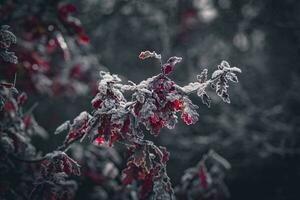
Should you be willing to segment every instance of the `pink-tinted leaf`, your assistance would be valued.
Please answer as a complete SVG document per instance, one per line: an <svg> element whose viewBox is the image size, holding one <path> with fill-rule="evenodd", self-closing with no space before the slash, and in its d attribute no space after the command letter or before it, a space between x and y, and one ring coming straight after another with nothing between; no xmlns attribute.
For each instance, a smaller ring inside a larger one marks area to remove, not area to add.
<svg viewBox="0 0 300 200"><path fill-rule="evenodd" d="M199 176L200 182L202 187L206 190L208 189L208 183L207 176L206 172L207 174L205 167L202 165L200 165L199 172Z"/></svg>

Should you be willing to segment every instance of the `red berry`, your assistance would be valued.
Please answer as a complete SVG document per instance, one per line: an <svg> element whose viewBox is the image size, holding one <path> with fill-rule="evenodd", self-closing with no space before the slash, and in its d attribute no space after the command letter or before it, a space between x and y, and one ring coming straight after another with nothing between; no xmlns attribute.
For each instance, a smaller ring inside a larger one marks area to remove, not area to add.
<svg viewBox="0 0 300 200"><path fill-rule="evenodd" d="M79 41L80 43L85 45L89 43L90 41L90 39L87 34L83 33L80 33L79 36Z"/></svg>
<svg viewBox="0 0 300 200"><path fill-rule="evenodd" d="M183 113L182 116L183 119L187 125L191 125L192 123L192 121L190 117L187 113Z"/></svg>
<svg viewBox="0 0 300 200"><path fill-rule="evenodd" d="M104 143L104 141L103 137L97 137L95 141L96 143L96 144L100 145Z"/></svg>

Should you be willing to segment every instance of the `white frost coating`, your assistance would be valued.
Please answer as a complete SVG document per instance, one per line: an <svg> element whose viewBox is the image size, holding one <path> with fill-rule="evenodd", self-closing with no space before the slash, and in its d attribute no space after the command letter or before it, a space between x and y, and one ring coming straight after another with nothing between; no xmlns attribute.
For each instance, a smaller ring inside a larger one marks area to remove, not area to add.
<svg viewBox="0 0 300 200"><path fill-rule="evenodd" d="M74 127L78 127L80 126L89 119L91 118L91 116L88 112L84 111L82 112L73 120L73 124L71 125Z"/></svg>
<svg viewBox="0 0 300 200"><path fill-rule="evenodd" d="M66 121L58 127L57 128L54 133L54 134L58 134L70 128L70 121L68 121L70 120Z"/></svg>
<svg viewBox="0 0 300 200"><path fill-rule="evenodd" d="M141 59L145 59L148 58L153 57L157 59L161 59L161 55L156 53L155 51L149 52L151 51L145 51L140 53L142 54L139 56L143 55L144 58Z"/></svg>
<svg viewBox="0 0 300 200"><path fill-rule="evenodd" d="M120 90L124 92L125 91L132 91L136 90L136 85L129 85L115 84L115 87L120 88Z"/></svg>
<svg viewBox="0 0 300 200"><path fill-rule="evenodd" d="M242 73L242 70L241 69L236 67L234 67L230 68L231 73L232 72L235 72Z"/></svg>
<svg viewBox="0 0 300 200"><path fill-rule="evenodd" d="M182 91L186 93L190 93L196 90L200 87L201 84L198 82L193 82L195 83L191 83L183 87L181 87Z"/></svg>
<svg viewBox="0 0 300 200"><path fill-rule="evenodd" d="M106 95L107 90L107 86L105 82L104 84L101 80L100 82L98 88L99 93L103 95Z"/></svg>
<svg viewBox="0 0 300 200"><path fill-rule="evenodd" d="M218 70L214 71L212 75L212 79L214 79L218 77L220 75L224 73L224 71L222 70Z"/></svg>
<svg viewBox="0 0 300 200"><path fill-rule="evenodd" d="M148 98L145 102L141 110L140 111L140 116L142 119L146 119L150 117L151 117L151 116L154 110L155 111L157 109L154 103L155 103L155 100L153 99Z"/></svg>
<svg viewBox="0 0 300 200"><path fill-rule="evenodd" d="M137 87L142 88L147 88L147 87L150 83L155 81L155 79L157 79L159 75L155 76L154 76L143 81L139 83Z"/></svg>
<svg viewBox="0 0 300 200"><path fill-rule="evenodd" d="M114 82L114 83L121 82L121 80L118 76L114 74L112 75L108 72L100 71L100 77L103 79L100 81L103 81L103 83Z"/></svg>
<svg viewBox="0 0 300 200"><path fill-rule="evenodd" d="M140 103L144 103L145 99L145 98L144 94L140 92L136 92L135 95L135 96L138 102L139 101Z"/></svg>
<svg viewBox="0 0 300 200"><path fill-rule="evenodd" d="M61 35L63 34L58 33L56 36L56 38L60 46L63 50L67 50L68 49L67 44L63 36Z"/></svg>
<svg viewBox="0 0 300 200"><path fill-rule="evenodd" d="M107 72L101 71L100 73L101 81L99 82L98 89L100 94L105 95L106 95L107 90L109 85L109 83L117 83L121 82L121 80L118 76L113 74L112 76L109 72Z"/></svg>
<svg viewBox="0 0 300 200"><path fill-rule="evenodd" d="M205 92L205 89L199 88L197 91L197 96L201 97Z"/></svg>
<svg viewBox="0 0 300 200"><path fill-rule="evenodd" d="M234 82L236 82L237 84L238 80L237 75L231 72L230 72L226 74L226 78L231 81Z"/></svg>
<svg viewBox="0 0 300 200"><path fill-rule="evenodd" d="M228 62L224 60L221 62L221 66L225 68L231 68Z"/></svg>
<svg viewBox="0 0 300 200"><path fill-rule="evenodd" d="M231 67L227 61L222 61L221 63L221 67L222 66L224 71L236 72L241 73L242 73L241 69L236 67Z"/></svg>
<svg viewBox="0 0 300 200"><path fill-rule="evenodd" d="M205 90L205 89L208 85L210 83L208 80L207 82L201 83L197 82L191 83L186 86L180 88L183 92L188 94L193 92L197 90Z"/></svg>
<svg viewBox="0 0 300 200"><path fill-rule="evenodd" d="M112 88L112 91L115 96L120 100L124 100L125 99L123 95L119 89Z"/></svg>
<svg viewBox="0 0 300 200"><path fill-rule="evenodd" d="M115 108L116 104L115 105L115 100L113 99L106 99L102 102L102 106L103 105L101 109L104 111L107 111L112 109Z"/></svg>
<svg viewBox="0 0 300 200"><path fill-rule="evenodd" d="M171 93L167 94L167 95L166 99L172 101L170 102L174 102L176 100L180 99L180 96L178 94Z"/></svg>
<svg viewBox="0 0 300 200"><path fill-rule="evenodd" d="M142 87L139 91L143 93L150 94L152 94L152 92L147 89L143 88Z"/></svg>

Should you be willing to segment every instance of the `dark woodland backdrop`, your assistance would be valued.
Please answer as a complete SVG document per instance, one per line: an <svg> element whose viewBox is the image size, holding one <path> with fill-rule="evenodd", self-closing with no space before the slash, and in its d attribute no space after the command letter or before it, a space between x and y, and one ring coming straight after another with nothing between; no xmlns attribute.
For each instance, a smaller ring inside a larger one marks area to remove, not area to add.
<svg viewBox="0 0 300 200"><path fill-rule="evenodd" d="M29 0L0 0L0 25L7 24L18 39L18 44L10 48L19 56L19 63L15 66L2 62L0 68L0 79L9 82L13 81L15 72L18 72L16 85L19 90L27 92L29 99L25 106L28 108L38 101L38 105L34 111L36 121L48 131L48 139L33 138L33 143L39 151L45 153L53 150L62 142L63 136L53 134L57 126L66 120L72 119L83 110L90 109L90 102L93 96L92 89L98 77L98 70L106 70L119 75L125 80L140 81L157 73L161 69L155 60L140 61L137 57L140 51L149 50L161 53L165 60L172 55L181 56L183 60L171 77L182 85L195 80L196 74L207 68L211 72L221 60L226 60L232 65L241 68L243 72L239 78L239 84L230 90L231 104L224 104L212 94L213 102L211 108L200 106L198 123L192 126L185 126L182 122L173 130L164 129L159 137L155 139L156 143L166 146L170 152L170 160L168 164L168 172L174 186L179 182L184 170L196 164L209 149L213 149L229 161L232 166L225 179L233 200L296 200L300 198L299 182L300 178L300 93L300 66L300 2L296 0L266 0L262 1L244 0L84 0L70 1L78 8L74 15L81 21L84 31L61 32L71 37L65 39L68 45L62 52L49 53L52 47L48 40L47 49L42 50L43 39L38 35L51 33L51 23L56 21L50 4L57 1ZM39 54L39 65L43 65L43 60L47 60L47 66L60 69L81 65L81 71L73 70L75 79L80 81L72 81L73 90L60 89L53 71L54 82L49 88L41 83L44 79L40 77L30 80L30 74L22 68L27 65L24 61L35 53ZM86 195L83 188L76 198L83 199ZM86 183L78 187L89 188L92 183ZM49 22L44 30L43 18ZM194 97L194 103L200 105L200 100ZM79 37L80 43L89 43L84 45L74 42ZM126 154L120 151L121 158L125 159ZM69 59L67 50L72 55Z"/></svg>

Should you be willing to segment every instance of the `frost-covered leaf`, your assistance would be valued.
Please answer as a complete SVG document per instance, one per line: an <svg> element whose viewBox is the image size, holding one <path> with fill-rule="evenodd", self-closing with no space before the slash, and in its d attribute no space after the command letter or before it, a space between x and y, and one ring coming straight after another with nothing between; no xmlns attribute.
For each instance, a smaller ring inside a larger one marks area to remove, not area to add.
<svg viewBox="0 0 300 200"><path fill-rule="evenodd" d="M226 74L226 78L231 81L237 83L238 83L238 80L237 75L232 72L230 72Z"/></svg>
<svg viewBox="0 0 300 200"><path fill-rule="evenodd" d="M218 80L216 84L216 92L218 96L220 96L223 101L227 103L231 103L230 102L229 96L227 90L228 86L226 78L223 76L221 76Z"/></svg>
<svg viewBox="0 0 300 200"><path fill-rule="evenodd" d="M194 82L196 83L189 83L189 84L185 86L180 88L183 92L188 94L198 89L201 85L199 82Z"/></svg>
<svg viewBox="0 0 300 200"><path fill-rule="evenodd" d="M226 92L223 92L221 96L220 96L223 101L227 103L230 103L231 102L229 96L230 95Z"/></svg>
<svg viewBox="0 0 300 200"><path fill-rule="evenodd" d="M5 25L4 25L0 27L0 47L3 48L9 48L11 44L15 44L17 42L17 38L16 37L13 33L8 30L9 26Z"/></svg>
<svg viewBox="0 0 300 200"><path fill-rule="evenodd" d="M99 108L103 100L102 101L101 95L98 94L100 93L98 93L91 102L92 106L96 109Z"/></svg>
<svg viewBox="0 0 300 200"><path fill-rule="evenodd" d="M218 70L214 71L214 73L212 75L212 79L214 79L218 77L219 75L223 74L223 70Z"/></svg>
<svg viewBox="0 0 300 200"><path fill-rule="evenodd" d="M57 127L54 133L54 134L58 134L70 128L70 124L71 125L69 120L67 121L64 122L64 123Z"/></svg>
<svg viewBox="0 0 300 200"><path fill-rule="evenodd" d="M153 57L157 59L161 59L161 55L156 53L155 51L152 52L148 51L144 51L139 54L139 59L143 59L142 60L152 57Z"/></svg>
<svg viewBox="0 0 300 200"><path fill-rule="evenodd" d="M230 66L228 62L223 60L221 63L221 66L224 68L230 68Z"/></svg>
<svg viewBox="0 0 300 200"><path fill-rule="evenodd" d="M193 104L191 100L187 97L184 97L183 100L183 111L181 117L185 122L185 123L189 125L194 124L198 121L199 114L197 113L196 109L198 109L198 106Z"/></svg>
<svg viewBox="0 0 300 200"><path fill-rule="evenodd" d="M8 30L10 26L6 25L2 25L0 28L0 55L5 62L14 63L12 64L17 64L18 60L14 52L11 52L7 50L10 48L11 44L15 44L17 42L17 38L16 37L13 33Z"/></svg>
<svg viewBox="0 0 300 200"><path fill-rule="evenodd" d="M208 107L210 107L211 99L207 94L208 93L204 93L201 95L202 103L204 104Z"/></svg>
<svg viewBox="0 0 300 200"><path fill-rule="evenodd" d="M18 58L16 57L14 52L8 52L7 50L1 51L0 49L0 55L5 62L14 63L12 64L17 64L18 62Z"/></svg>
<svg viewBox="0 0 300 200"><path fill-rule="evenodd" d="M177 63L181 62L182 58L180 57L173 56L175 57L170 57L167 62L168 63L166 63L162 66L163 70L164 75L165 74L168 74L172 72L174 68Z"/></svg>
<svg viewBox="0 0 300 200"><path fill-rule="evenodd" d="M197 76L197 80L201 83L203 83L207 81L207 78L208 74L207 76L208 70L206 69L204 69L199 76L198 74Z"/></svg>
<svg viewBox="0 0 300 200"><path fill-rule="evenodd" d="M151 117L153 113L157 108L155 104L155 100L151 98L147 98L140 111L140 118L143 119L147 119Z"/></svg>
<svg viewBox="0 0 300 200"><path fill-rule="evenodd" d="M232 72L235 72L242 73L241 69L236 67L234 67L230 68L231 73Z"/></svg>
<svg viewBox="0 0 300 200"><path fill-rule="evenodd" d="M63 172L69 175L71 175L71 174L79 176L80 174L80 166L77 162L72 159L65 153L61 151L55 151L51 153L46 154L47 162L44 163L44 167L47 168L49 169L47 170L53 170L54 173Z"/></svg>

